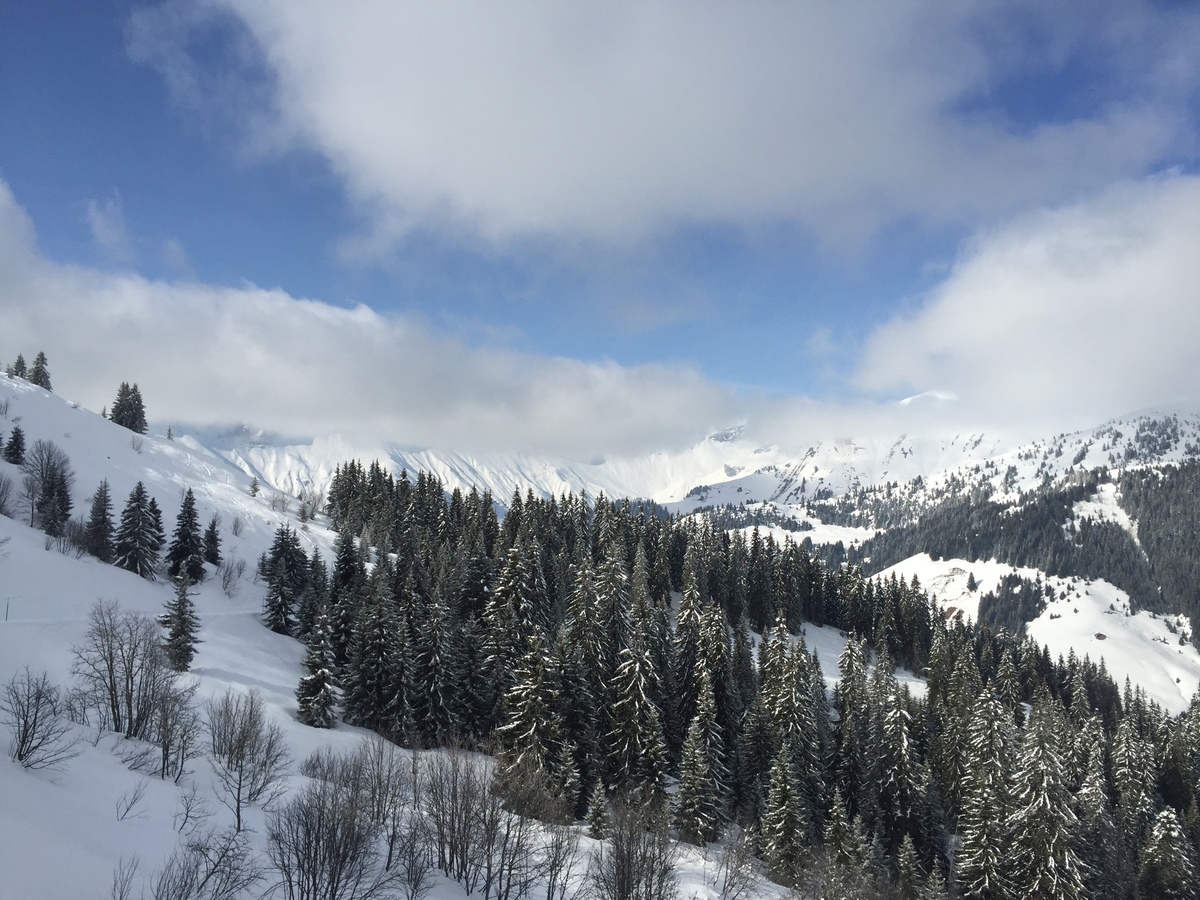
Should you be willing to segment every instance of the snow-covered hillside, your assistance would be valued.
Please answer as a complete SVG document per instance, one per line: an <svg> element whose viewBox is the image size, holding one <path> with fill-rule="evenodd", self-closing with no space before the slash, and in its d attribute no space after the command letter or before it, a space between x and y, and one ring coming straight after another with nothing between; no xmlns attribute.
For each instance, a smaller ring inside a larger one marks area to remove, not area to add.
<svg viewBox="0 0 1200 900"><path fill-rule="evenodd" d="M253 497L248 490L253 475L189 437L139 436L26 382L0 377L0 439L20 426L30 447L38 440L52 441L68 454L76 478L72 495L75 515L86 514L90 495L103 478L110 482L117 513L134 484L141 480L161 505L169 532L188 487L194 492L202 522L218 515L224 556L249 562L245 574L224 591L220 578L211 576L194 588L201 642L185 682L195 685L197 704L228 691L257 691L264 700L268 721L281 727L291 759L284 784L290 793L308 783L298 772L298 763L320 748L350 753L368 733L342 724L331 730L312 729L297 722L295 691L305 654L299 641L272 633L261 622L264 587L253 579L254 564L283 523L295 528L306 548L329 553L333 536L318 522L301 522L295 504L268 486ZM71 726L78 754L59 767L30 772L8 759L6 729L0 766L0 898L54 900L110 896L116 870L133 871L130 897L140 896L173 853L190 838L180 816L193 792L208 815L208 826L229 827L233 814L221 803L211 764L203 756L192 760L179 784L127 767L128 741L92 727ZM85 640L91 611L96 601L117 602L121 610L157 617L173 594L172 587L61 549L23 521L0 515L0 683L6 684L26 667L66 689L72 682L73 649ZM681 847L678 872L682 896L707 897L716 874L715 857L694 848ZM265 848L265 813L255 805L245 810L250 846L261 855ZM434 872L429 900L458 900L465 896L460 885ZM761 880L753 895L782 899L782 890ZM21 469L0 460L0 473L21 484ZM582 835L583 852L590 853L596 844ZM254 896L272 882L260 882Z"/></svg>
<svg viewBox="0 0 1200 900"><path fill-rule="evenodd" d="M922 553L885 570L878 577L885 580L893 575L908 581L915 576L922 587L934 597L948 616L960 613L970 621L977 617L980 596L998 589L1001 579L1012 574L1050 587L1054 593L1041 614L1027 625L1027 634L1055 656L1067 656L1072 650L1081 658L1086 656L1098 664L1103 659L1109 673L1119 685L1127 678L1173 714L1184 711L1200 685L1200 652L1187 639L1191 631L1185 618L1130 611L1129 595L1105 581L1050 577L1035 569L1010 567L993 561L935 560ZM967 588L973 577L974 589Z"/></svg>

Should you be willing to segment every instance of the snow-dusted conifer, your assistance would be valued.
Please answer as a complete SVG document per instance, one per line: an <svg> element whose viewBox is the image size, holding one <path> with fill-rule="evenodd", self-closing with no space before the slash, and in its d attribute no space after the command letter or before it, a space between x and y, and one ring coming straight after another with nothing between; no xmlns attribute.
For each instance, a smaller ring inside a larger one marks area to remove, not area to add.
<svg viewBox="0 0 1200 900"><path fill-rule="evenodd" d="M1013 886L1019 896L1028 900L1076 900L1083 897L1081 866L1074 845L1076 818L1071 806L1058 746L1062 719L1053 699L1044 690L1037 701L1021 744L1010 824L1013 836Z"/></svg>
<svg viewBox="0 0 1200 900"><path fill-rule="evenodd" d="M188 580L196 584L204 578L203 555L203 541L193 491L189 487L184 496L176 522L176 527L166 555L168 576L174 579L181 571L185 569Z"/></svg>
<svg viewBox="0 0 1200 900"><path fill-rule="evenodd" d="M1191 843L1183 829L1174 808L1168 807L1159 812L1150 830L1142 852L1138 882L1141 897L1159 900L1189 900L1196 896L1195 872Z"/></svg>
<svg viewBox="0 0 1200 900"><path fill-rule="evenodd" d="M112 501L108 481L104 478L93 495L88 519L85 525L84 540L86 551L107 564L113 562L115 529L112 517Z"/></svg>
<svg viewBox="0 0 1200 900"><path fill-rule="evenodd" d="M306 674L301 677L296 693L298 705L298 719L304 724L319 728L331 728L335 719L334 707L336 700L333 683L332 662L332 650L329 638L329 623L327 610L323 608L317 612L307 637L307 649L305 663Z"/></svg>
<svg viewBox="0 0 1200 900"><path fill-rule="evenodd" d="M121 517L121 521L116 534L114 561L116 565L150 580L154 579L159 561L159 551L162 541L160 526L155 517L153 501L148 495L143 482L138 482L132 490Z"/></svg>
<svg viewBox="0 0 1200 900"><path fill-rule="evenodd" d="M184 569L174 577L175 593L171 601L167 602L165 613L159 617L158 623L168 631L163 645L168 661L175 672L184 672L189 669L195 653L195 646L198 642L199 621L189 589L192 583Z"/></svg>

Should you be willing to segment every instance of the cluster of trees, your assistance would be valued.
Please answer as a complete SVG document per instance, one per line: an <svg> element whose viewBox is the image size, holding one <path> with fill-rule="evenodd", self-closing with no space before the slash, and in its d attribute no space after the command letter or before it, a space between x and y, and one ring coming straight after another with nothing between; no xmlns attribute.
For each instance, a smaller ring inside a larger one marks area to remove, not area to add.
<svg viewBox="0 0 1200 900"><path fill-rule="evenodd" d="M48 391L52 390L47 358L44 352L39 351L32 366L28 368L23 355L19 354L14 362L7 367L5 371L6 375L11 378L22 378L37 386L41 387Z"/></svg>
<svg viewBox="0 0 1200 900"><path fill-rule="evenodd" d="M1012 505L966 495L926 508L918 521L882 532L846 552L848 562L862 561L866 571L878 571L923 551L936 558L995 559L1011 566L1036 568L1050 575L1104 579L1128 592L1135 608L1166 611L1156 580L1156 571L1131 535L1115 522L1075 516L1074 504L1093 495L1107 475L1095 473L1063 486L1042 488L1022 497L1020 504ZM1011 616L993 620L991 624L1020 625Z"/></svg>
<svg viewBox="0 0 1200 900"><path fill-rule="evenodd" d="M433 475L393 478L377 466L339 466L327 509L339 532L331 568L284 527L259 565L267 587L264 622L307 641L307 673L297 690L302 720L324 727L338 715L407 746L440 746L456 741L498 753L500 788L532 771L572 817L587 817L599 834L621 804L657 810L679 837L699 843L742 831L752 835L769 871L780 883L842 885L848 896L884 895L890 883L988 897L1127 897L1187 875L1200 835L1200 708L1174 720L1138 692L1119 690L1103 668L1074 658L1058 660L1007 632L943 621L917 583L865 580L854 566L827 570L801 548L606 499L513 497L501 523L487 494L446 493ZM815 656L798 633L805 621L831 625L850 633L832 698ZM913 696L895 673L897 663L928 674L927 696ZM1172 846L1172 871L1155 847Z"/></svg>
<svg viewBox="0 0 1200 900"><path fill-rule="evenodd" d="M138 385L122 382L112 406L111 411L108 415L111 421L139 434L146 434L147 426L144 404Z"/></svg>

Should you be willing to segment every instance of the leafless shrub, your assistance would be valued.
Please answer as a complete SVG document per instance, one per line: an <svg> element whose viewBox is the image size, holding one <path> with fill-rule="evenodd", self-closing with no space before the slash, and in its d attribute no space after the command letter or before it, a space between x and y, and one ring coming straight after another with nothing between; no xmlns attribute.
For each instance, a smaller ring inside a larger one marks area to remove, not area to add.
<svg viewBox="0 0 1200 900"><path fill-rule="evenodd" d="M753 894L755 883L754 870L755 848L755 834L732 824L722 837L718 847L705 849L705 880L721 900L745 900Z"/></svg>
<svg viewBox="0 0 1200 900"><path fill-rule="evenodd" d="M135 855L127 860L122 856L113 872L111 885L108 900L132 900L133 894L133 882L139 866L139 858Z"/></svg>
<svg viewBox="0 0 1200 900"><path fill-rule="evenodd" d="M52 684L44 671L34 674L26 667L6 684L0 697L0 714L11 732L9 754L12 759L28 769L56 768L77 755L77 740L73 735L71 725L62 715L58 688Z"/></svg>
<svg viewBox="0 0 1200 900"><path fill-rule="evenodd" d="M558 822L553 822L545 826L542 847L544 876L545 882L545 900L564 900L575 885L582 857L579 832L570 825Z"/></svg>
<svg viewBox="0 0 1200 900"><path fill-rule="evenodd" d="M199 793L195 785L191 784L180 796L173 820L175 830L189 835L212 816L212 810L206 798Z"/></svg>
<svg viewBox="0 0 1200 900"><path fill-rule="evenodd" d="M482 878L476 846L478 825L487 793L488 781L481 764L459 749L452 748L432 756L425 765L422 792L422 806L429 818L437 857L437 866L442 872L460 883L467 893L472 893Z"/></svg>
<svg viewBox="0 0 1200 900"><path fill-rule="evenodd" d="M229 689L221 696L208 701L206 708L213 768L223 793L220 801L235 813L237 831L243 828L242 811L247 804L259 804L266 807L284 791L283 779L290 759L282 730L278 724L268 721L264 702L257 690L244 693Z"/></svg>
<svg viewBox="0 0 1200 900"><path fill-rule="evenodd" d="M135 435L131 439L131 448L136 452L140 454L142 452L144 444L143 438Z"/></svg>
<svg viewBox="0 0 1200 900"><path fill-rule="evenodd" d="M177 679L159 696L153 736L158 749L157 774L164 779L171 777L177 784L187 772L187 762L202 755L202 725L200 716L193 702L196 686L195 682L184 684Z"/></svg>
<svg viewBox="0 0 1200 900"><path fill-rule="evenodd" d="M149 896L152 900L234 900L263 879L262 867L252 852L245 834L232 829L210 830L193 836L174 852L152 883Z"/></svg>
<svg viewBox="0 0 1200 900"><path fill-rule="evenodd" d="M243 520L239 517L235 516L231 524L231 531L234 536L241 536L244 526Z"/></svg>
<svg viewBox="0 0 1200 900"><path fill-rule="evenodd" d="M230 558L223 561L219 567L220 580L223 592L231 599L237 594L238 582L244 574L246 566L245 560Z"/></svg>
<svg viewBox="0 0 1200 900"><path fill-rule="evenodd" d="M0 400L0 416L1 416L7 419L9 411L9 406L11 398L6 398Z"/></svg>
<svg viewBox="0 0 1200 900"><path fill-rule="evenodd" d="M279 809L270 814L267 821L267 855L279 879L275 887L289 900L366 900L387 896L398 879L398 872L389 872L383 867L374 829L358 804L356 793L341 779L333 781L313 780Z"/></svg>
<svg viewBox="0 0 1200 900"><path fill-rule="evenodd" d="M270 506L273 511L277 511L287 514L290 504L290 498L281 492L275 492L271 495Z"/></svg>
<svg viewBox="0 0 1200 900"><path fill-rule="evenodd" d="M148 785L148 781L140 778L135 786L116 800L117 819L120 821L136 817L134 811L144 798Z"/></svg>
<svg viewBox="0 0 1200 900"><path fill-rule="evenodd" d="M383 843L383 869L395 875L394 887L408 900L417 900L428 892L433 864L430 835L424 815L419 809L418 782L419 770L416 756L407 756L394 744L377 735L363 740L354 753L347 755L337 753L327 748L314 753L300 765L301 773L311 778L340 786L348 795L356 797L356 804L369 823L381 834Z"/></svg>
<svg viewBox="0 0 1200 900"><path fill-rule="evenodd" d="M6 473L0 473L0 515L8 517L12 517L12 512L11 505L13 494L13 485L12 478Z"/></svg>
<svg viewBox="0 0 1200 900"><path fill-rule="evenodd" d="M653 793L641 792L617 798L612 809L610 819L610 835L593 858L587 877L587 896L596 900L669 900L677 896L676 869L676 847L668 835L665 803Z"/></svg>

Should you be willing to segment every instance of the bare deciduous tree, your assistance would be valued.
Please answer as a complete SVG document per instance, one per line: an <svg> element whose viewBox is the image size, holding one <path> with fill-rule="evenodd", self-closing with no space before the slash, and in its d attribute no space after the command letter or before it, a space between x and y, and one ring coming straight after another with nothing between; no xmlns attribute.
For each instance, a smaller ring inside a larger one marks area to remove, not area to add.
<svg viewBox="0 0 1200 900"><path fill-rule="evenodd" d="M77 712L86 716L91 710L97 714L99 727L117 732L128 738L152 740L163 696L172 689L175 680L162 649L158 627L151 617L132 611L121 611L116 601L98 601L89 613L89 628L83 644L74 648L73 672L79 683L79 692L74 704Z"/></svg>
<svg viewBox="0 0 1200 900"><path fill-rule="evenodd" d="M0 697L0 714L11 733L9 749L10 757L27 769L55 768L73 758L78 752L70 723L63 718L58 688L52 684L44 671L34 674L26 667L6 684Z"/></svg>
<svg viewBox="0 0 1200 900"><path fill-rule="evenodd" d="M269 815L267 823L267 855L279 878L274 888L289 900L367 900L387 896L398 879L398 873L390 872L383 867L374 828L358 804L355 792L340 779L333 781L313 780L279 809Z"/></svg>
<svg viewBox="0 0 1200 900"><path fill-rule="evenodd" d="M611 811L610 835L593 858L588 873L587 895L598 900L669 900L677 896L676 869L676 848L667 832L667 818L662 799L651 791L618 797Z"/></svg>
<svg viewBox="0 0 1200 900"><path fill-rule="evenodd" d="M284 789L283 778L290 760L283 733L279 725L267 719L265 705L257 690L245 693L230 689L220 696L207 702L206 709L213 767L223 793L221 800L235 815L237 831L243 828L242 812L245 805L257 803L266 806L280 795Z"/></svg>
<svg viewBox="0 0 1200 900"><path fill-rule="evenodd" d="M210 830L193 836L172 854L163 868L155 877L150 888L150 900L235 900L264 878L262 868L252 852L245 834L232 829Z"/></svg>

